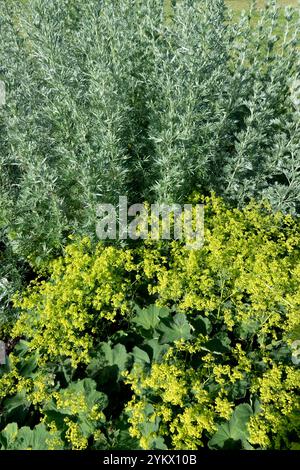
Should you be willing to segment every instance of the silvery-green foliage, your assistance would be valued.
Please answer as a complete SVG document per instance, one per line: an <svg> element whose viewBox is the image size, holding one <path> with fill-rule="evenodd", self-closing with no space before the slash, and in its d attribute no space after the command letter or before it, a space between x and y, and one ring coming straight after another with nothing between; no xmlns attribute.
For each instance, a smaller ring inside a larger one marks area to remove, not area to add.
<svg viewBox="0 0 300 470"><path fill-rule="evenodd" d="M168 201L183 202L194 189L204 192L214 190L236 204L242 204L252 197L268 197L275 208L299 213L299 102L297 97L299 78L299 12L287 9L284 19L273 1L258 19L255 11L244 14L238 23L230 17L223 0L183 0L175 2L171 17L164 15L163 1L149 0L54 0L50 2L39 0L0 0L0 78L6 85L6 104L0 108L0 204L0 226L7 245L22 258L28 257L36 263L51 256L61 248L70 232L95 235L95 208L98 202L117 203L119 195L128 195L130 201Z"/></svg>
<svg viewBox="0 0 300 470"><path fill-rule="evenodd" d="M223 1L183 1L177 3L171 24L167 29L163 46L156 51L152 82L157 83L157 100L151 105L152 115L149 137L154 141L153 194L160 199L184 200L189 192L196 188L201 191L214 190L234 203L241 205L251 198L268 198L276 210L299 212L300 206L299 102L297 97L299 80L299 12L287 9L284 15L273 2L257 16L254 8L242 16L238 24L234 23L225 10Z"/></svg>
<svg viewBox="0 0 300 470"><path fill-rule="evenodd" d="M12 305L11 299L16 290L22 289L26 280L30 279L30 271L27 265L19 259L9 246L5 246L3 241L0 246L0 255L1 259L0 270L0 340L5 339L2 334L2 332L7 333L6 328L15 321L17 312Z"/></svg>
<svg viewBox="0 0 300 470"><path fill-rule="evenodd" d="M144 106L144 90L149 58L148 50L161 21L162 9L155 1L82 1L55 0L51 2L35 0L25 3L1 1L1 71L7 87L7 105L1 109L1 184L1 197L7 218L7 235L16 251L24 256L46 257L59 248L68 233L75 231L95 234L95 208L98 201L117 202L120 194L126 194L136 181L135 174L147 157L149 142L143 129L148 124Z"/></svg>
<svg viewBox="0 0 300 470"><path fill-rule="evenodd" d="M226 75L228 75L228 47L230 36L225 20L225 6L223 1L218 0L213 2L196 2L186 1L178 2L171 21L167 23L160 42L156 47L154 64L150 80L156 91L155 101L150 103L150 116L149 137L154 143L154 148L151 189L154 198L164 201L168 200L177 201L184 200L189 193L199 185L204 189L209 184L210 164L215 155L215 137L222 123L227 90Z"/></svg>
<svg viewBox="0 0 300 470"><path fill-rule="evenodd" d="M234 148L232 154L222 155L222 161L225 165L221 180L222 194L241 204L251 197L268 198L276 210L299 212L300 156L299 110L295 101L295 93L292 88L300 74L299 47L299 13L287 9L285 13L285 21L280 16L275 4L270 6L263 12L255 29L251 23L251 16L244 15L232 45L236 55L233 65L233 76L238 75L241 79L237 94L238 106L243 107L243 118L240 122L242 128L234 133Z"/></svg>

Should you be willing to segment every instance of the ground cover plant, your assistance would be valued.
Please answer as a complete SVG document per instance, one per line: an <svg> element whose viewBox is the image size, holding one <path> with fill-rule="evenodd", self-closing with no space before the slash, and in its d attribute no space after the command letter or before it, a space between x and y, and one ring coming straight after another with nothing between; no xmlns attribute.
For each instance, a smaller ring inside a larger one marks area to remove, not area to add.
<svg viewBox="0 0 300 470"><path fill-rule="evenodd" d="M300 442L299 386L300 292L299 222L280 213L274 215L269 207L251 204L242 210L230 209L220 200L214 197L206 200L206 241L202 250L189 250L179 241L157 243L150 239L134 249L106 246L101 242L95 246L88 237L67 245L64 256L49 264L48 276L32 283L24 293L15 297L14 304L22 310L11 334L14 341L22 338L9 356L7 364L0 369L1 427L1 448L94 449L112 448L181 449L195 449L206 446L212 449L297 449Z"/></svg>
<svg viewBox="0 0 300 470"><path fill-rule="evenodd" d="M281 8L286 2L272 2L249 9L249 2L214 0L159 1L155 0L53 0L0 0L0 79L5 86L5 103L0 105L0 337L6 345L6 363L0 366L0 449L10 449L242 449L300 449L299 366L300 362L299 217L300 206L299 103L299 8ZM205 244L201 250L187 250L182 242L148 241L99 243L96 236L96 208L100 202L118 204L119 195L127 195L129 202L205 203Z"/></svg>

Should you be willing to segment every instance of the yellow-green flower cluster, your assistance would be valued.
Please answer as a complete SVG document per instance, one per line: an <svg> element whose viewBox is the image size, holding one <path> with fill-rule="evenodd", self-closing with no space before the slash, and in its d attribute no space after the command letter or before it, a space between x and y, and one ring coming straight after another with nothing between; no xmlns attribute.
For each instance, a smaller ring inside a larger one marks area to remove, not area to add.
<svg viewBox="0 0 300 470"><path fill-rule="evenodd" d="M268 448L270 445L276 449L280 449L283 441L287 447L289 444L288 435L300 436L300 398L299 394L300 380L300 370L289 366L270 364L270 368L260 377L254 378L251 390L259 395L261 403L262 411L259 415L252 417L249 425L250 431L250 442L259 445L263 448Z"/></svg>
<svg viewBox="0 0 300 470"><path fill-rule="evenodd" d="M69 357L74 367L79 363L89 363L89 351L92 345L91 333L95 335L101 328L101 321L115 321L118 315L127 315L129 308L130 281L128 274L133 268L131 251L122 250L112 247L103 247L100 243L94 251L91 247L91 242L85 238L79 243L73 243L66 248L65 256L52 262L49 267L50 277L48 281L42 281L30 286L26 295L15 299L15 305L22 309L23 313L14 328L13 336L24 336L30 339L30 348L34 350L38 349L40 353L40 361L44 362L62 357Z"/></svg>

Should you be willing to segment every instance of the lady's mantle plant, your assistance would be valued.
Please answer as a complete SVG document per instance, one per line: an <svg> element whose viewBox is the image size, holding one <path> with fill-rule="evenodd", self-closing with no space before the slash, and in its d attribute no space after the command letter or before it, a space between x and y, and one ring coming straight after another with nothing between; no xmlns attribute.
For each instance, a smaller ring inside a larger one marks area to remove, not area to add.
<svg viewBox="0 0 300 470"><path fill-rule="evenodd" d="M194 449L205 446L215 449L232 447L236 448L289 449L298 447L300 435L299 406L299 361L295 360L300 336L300 288L299 225L298 220L280 213L273 214L269 206L252 203L242 210L231 209L218 198L206 199L206 227L205 246L200 250L186 250L184 243L148 240L134 249L112 248L99 243L96 247L86 239L75 241L67 247L65 255L50 264L47 278L35 282L14 301L22 313L13 330L15 340L23 339L9 355L9 362L1 371L0 387L1 407L0 422L5 437L13 422L22 427L26 422L44 423L46 431L58 439L55 445L65 448L101 448L118 444L120 438L126 438L127 446L137 446L137 442L128 438L128 425L132 439L136 439L142 448ZM81 410L66 401L73 388L83 393L87 388L95 399L95 408Z"/></svg>

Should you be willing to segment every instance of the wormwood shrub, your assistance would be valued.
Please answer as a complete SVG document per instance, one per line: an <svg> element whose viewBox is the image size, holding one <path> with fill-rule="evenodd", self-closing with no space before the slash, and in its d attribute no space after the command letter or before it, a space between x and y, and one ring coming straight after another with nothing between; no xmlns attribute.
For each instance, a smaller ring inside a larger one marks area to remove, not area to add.
<svg viewBox="0 0 300 470"><path fill-rule="evenodd" d="M296 81L299 76L299 11L287 10L283 22L277 6L273 5L263 10L257 23L254 11L244 15L237 23L231 20L223 0L177 1L171 18L166 22L162 3L154 0L97 1L1 1L0 12L0 77L6 84L6 105L1 108L0 175L1 224L7 241L20 256L35 263L56 253L65 242L70 231L94 236L96 202L117 202L119 195L128 193L130 200L184 201L195 188L203 192L213 189L234 203L243 204L252 197L268 197L275 208L296 212L299 204L299 111Z"/></svg>
<svg viewBox="0 0 300 470"><path fill-rule="evenodd" d="M204 199L206 210L205 246L200 250L187 250L182 242L159 242L149 239L134 249L122 249L99 244L95 247L88 239L73 242L66 249L65 255L48 265L48 272L14 300L22 313L11 334L16 339L23 338L9 356L9 363L0 369L0 386L1 408L0 418L1 440L3 447L32 445L33 439L42 433L41 446L52 448L112 448L125 447L194 449L205 446L215 449L224 448L297 448L300 439L299 400L299 385L300 293L299 221L291 216L272 212L268 204L251 203L242 210L231 208L214 196ZM73 405L64 401L77 389L86 398L92 395L96 408L79 408L80 399ZM196 195L190 200L200 202Z"/></svg>

